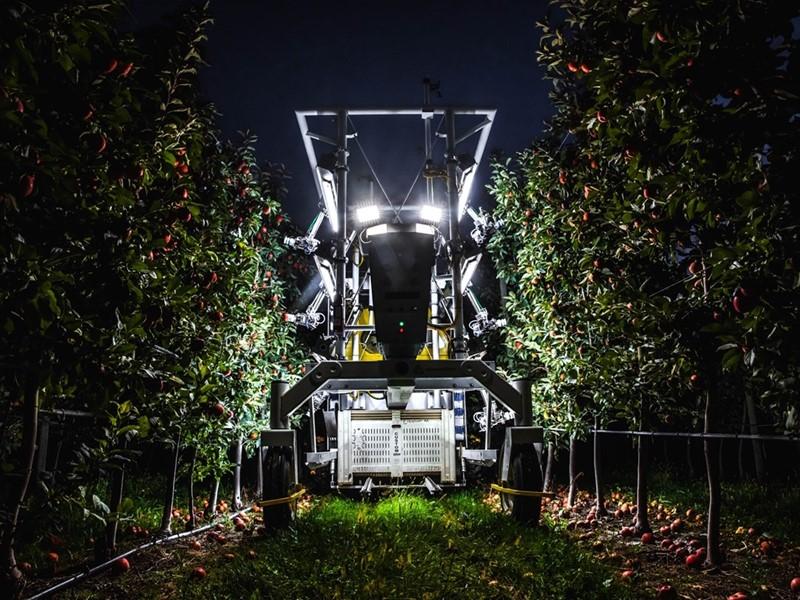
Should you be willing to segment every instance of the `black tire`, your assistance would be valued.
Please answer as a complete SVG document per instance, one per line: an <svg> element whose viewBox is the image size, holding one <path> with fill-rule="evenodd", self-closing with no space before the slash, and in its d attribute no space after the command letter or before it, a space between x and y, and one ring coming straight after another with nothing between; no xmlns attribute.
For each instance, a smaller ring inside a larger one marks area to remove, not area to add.
<svg viewBox="0 0 800 600"><path fill-rule="evenodd" d="M272 447L267 450L263 465L264 483L264 499L267 500L287 497L291 492L292 468L292 452L290 448ZM294 520L294 512L292 506L288 503L263 508L264 525L269 528L279 528L288 526Z"/></svg>
<svg viewBox="0 0 800 600"><path fill-rule="evenodd" d="M515 490L542 491L543 481L541 467L538 454L532 446L515 451L512 455L509 466L508 481L501 481L501 484ZM541 497L530 497L507 494L501 494L501 504L504 509L510 512L513 519L524 524L534 526L538 525L541 512ZM502 465L502 448L501 450L500 465Z"/></svg>

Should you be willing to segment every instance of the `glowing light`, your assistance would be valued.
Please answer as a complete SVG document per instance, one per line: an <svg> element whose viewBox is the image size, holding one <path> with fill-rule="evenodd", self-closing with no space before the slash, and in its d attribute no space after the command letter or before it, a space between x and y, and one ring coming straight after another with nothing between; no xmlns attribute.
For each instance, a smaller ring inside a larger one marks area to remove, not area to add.
<svg viewBox="0 0 800 600"><path fill-rule="evenodd" d="M463 170L461 176L459 184L458 210L459 220L464 215L467 205L476 170L476 165L474 164Z"/></svg>
<svg viewBox="0 0 800 600"><path fill-rule="evenodd" d="M431 205L424 205L420 208L419 215L420 220L426 221L432 223L439 223L442 219L443 214L441 209L435 206Z"/></svg>
<svg viewBox="0 0 800 600"><path fill-rule="evenodd" d="M329 299L334 300L336 290L333 267L327 259L321 258L315 255L314 259L317 269L320 274L325 292Z"/></svg>
<svg viewBox="0 0 800 600"><path fill-rule="evenodd" d="M380 235L388 233L388 225L384 224L374 226L367 229L367 235L370 236Z"/></svg>
<svg viewBox="0 0 800 600"><path fill-rule="evenodd" d="M364 224L379 220L380 216L380 211L378 207L374 205L366 205L368 206L363 206L356 209L356 216L359 223Z"/></svg>
<svg viewBox="0 0 800 600"><path fill-rule="evenodd" d="M333 231L337 233L339 226L337 208L338 204L335 177L330 170L317 166L316 171L322 193L326 216L328 217Z"/></svg>
<svg viewBox="0 0 800 600"><path fill-rule="evenodd" d="M478 254L464 260L462 267L461 277L462 281L462 289L465 294L481 260L482 254Z"/></svg>

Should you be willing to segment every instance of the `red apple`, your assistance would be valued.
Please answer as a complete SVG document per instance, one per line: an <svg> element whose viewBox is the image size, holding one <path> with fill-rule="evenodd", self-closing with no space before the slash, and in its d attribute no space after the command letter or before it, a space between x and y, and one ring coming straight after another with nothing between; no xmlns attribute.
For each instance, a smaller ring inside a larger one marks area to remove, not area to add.
<svg viewBox="0 0 800 600"><path fill-rule="evenodd" d="M214 415L219 417L225 414L226 410L225 411L225 406L221 403L217 403L213 405L212 404L211 410Z"/></svg>
<svg viewBox="0 0 800 600"><path fill-rule="evenodd" d="M205 569L202 567L198 566L193 569L192 573L192 577L197 579L201 579L205 578L207 574Z"/></svg>
<svg viewBox="0 0 800 600"><path fill-rule="evenodd" d="M577 72L579 69L578 65L577 65L573 62L568 62L567 65L568 70L573 73Z"/></svg>
<svg viewBox="0 0 800 600"><path fill-rule="evenodd" d="M691 554L686 557L684 561L687 567L694 568L699 568L702 563L702 557L697 554Z"/></svg>
<svg viewBox="0 0 800 600"><path fill-rule="evenodd" d="M581 63L579 68L583 73L587 74L591 72L591 68L587 65L583 63Z"/></svg>
<svg viewBox="0 0 800 600"><path fill-rule="evenodd" d="M123 557L116 560L113 564L112 568L115 573L120 574L124 573L130 570L130 564L128 558Z"/></svg>
<svg viewBox="0 0 800 600"><path fill-rule="evenodd" d="M745 593L740 591L738 591L733 594L729 596L728 596L727 600L747 600L749 596Z"/></svg>
<svg viewBox="0 0 800 600"><path fill-rule="evenodd" d="M701 265L699 261L695 260L692 260L688 267L688 272L693 275L698 273L701 269Z"/></svg>
<svg viewBox="0 0 800 600"><path fill-rule="evenodd" d="M21 197L28 197L32 195L34 191L35 187L35 175L24 175L20 180L19 186L20 190Z"/></svg>
<svg viewBox="0 0 800 600"><path fill-rule="evenodd" d="M650 544L654 542L654 537L652 533L650 532L646 532L642 534L641 538L641 542L644 544Z"/></svg>
<svg viewBox="0 0 800 600"><path fill-rule="evenodd" d="M602 123L606 123L608 120L604 113L600 111L596 111L596 118L598 122Z"/></svg>
<svg viewBox="0 0 800 600"><path fill-rule="evenodd" d="M690 383L693 385L697 385L700 381L700 375L696 373L692 373L689 378Z"/></svg>
<svg viewBox="0 0 800 600"><path fill-rule="evenodd" d="M622 571L621 576L623 580L630 580L634 575L635 574L633 570L626 570Z"/></svg>
<svg viewBox="0 0 800 600"><path fill-rule="evenodd" d="M585 222L589 222L589 221L591 217L589 212L588 211L584 211L582 214L582 221Z"/></svg>
<svg viewBox="0 0 800 600"><path fill-rule="evenodd" d="M656 39L660 42L662 43L666 43L667 42L667 38L666 37L662 32L658 31L655 34Z"/></svg>
<svg viewBox="0 0 800 600"><path fill-rule="evenodd" d="M567 182L567 176L565 172L564 171L560 171L558 179L561 185L565 185Z"/></svg>
<svg viewBox="0 0 800 600"><path fill-rule="evenodd" d="M656 600L678 600L678 595L676 590L670 583L664 583L658 586L656 597Z"/></svg>
<svg viewBox="0 0 800 600"><path fill-rule="evenodd" d="M132 62L127 62L121 69L119 73L119 77L126 78L130 74L134 66Z"/></svg>
<svg viewBox="0 0 800 600"><path fill-rule="evenodd" d="M47 555L47 560L52 563L54 564L59 562L60 558L59 554L55 552L49 552Z"/></svg>
<svg viewBox="0 0 800 600"><path fill-rule="evenodd" d="M118 64L119 64L117 59L115 58L111 58L107 64L106 68L103 72L104 75L108 75L112 73L117 68Z"/></svg>
<svg viewBox="0 0 800 600"><path fill-rule="evenodd" d="M660 547L664 549L669 549L673 544L672 540L670 538L666 538L661 541Z"/></svg>
<svg viewBox="0 0 800 600"><path fill-rule="evenodd" d="M796 577L791 580L790 584L790 588L792 592L796 593L800 593L800 577Z"/></svg>

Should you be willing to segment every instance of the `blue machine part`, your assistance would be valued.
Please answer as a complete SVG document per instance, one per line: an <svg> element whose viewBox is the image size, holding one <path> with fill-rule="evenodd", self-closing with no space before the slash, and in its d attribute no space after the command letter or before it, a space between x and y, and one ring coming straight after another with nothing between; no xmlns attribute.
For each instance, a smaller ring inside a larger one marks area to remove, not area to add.
<svg viewBox="0 0 800 600"><path fill-rule="evenodd" d="M455 439L462 442L465 438L465 393L462 391L455 391L453 395L454 423L455 427Z"/></svg>

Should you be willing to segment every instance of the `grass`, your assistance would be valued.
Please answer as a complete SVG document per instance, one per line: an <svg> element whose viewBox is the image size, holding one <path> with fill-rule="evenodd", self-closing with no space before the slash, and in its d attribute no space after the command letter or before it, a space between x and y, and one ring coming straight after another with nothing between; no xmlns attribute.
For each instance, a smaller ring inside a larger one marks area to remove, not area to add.
<svg viewBox="0 0 800 600"><path fill-rule="evenodd" d="M157 568L137 570L135 559L133 571L122 578L103 577L69 593L71 598L145 598L160 597L190 599L225 598L458 598L623 599L632 597L626 586L618 582L613 571L576 547L564 532L545 527L537 529L521 528L480 493L462 493L436 500L399 492L372 504L331 497L322 498L300 516L291 528L263 537L245 536L237 546L230 542L212 551L174 551L169 560L162 558ZM189 578L193 567L204 565L209 575L200 581Z"/></svg>

